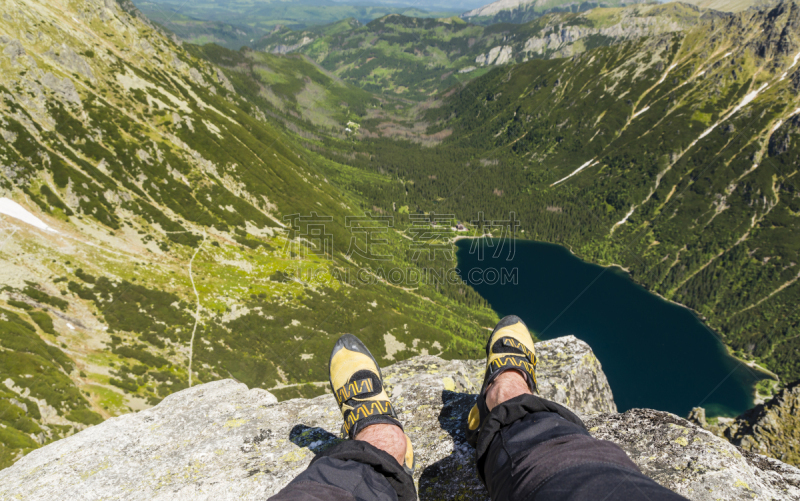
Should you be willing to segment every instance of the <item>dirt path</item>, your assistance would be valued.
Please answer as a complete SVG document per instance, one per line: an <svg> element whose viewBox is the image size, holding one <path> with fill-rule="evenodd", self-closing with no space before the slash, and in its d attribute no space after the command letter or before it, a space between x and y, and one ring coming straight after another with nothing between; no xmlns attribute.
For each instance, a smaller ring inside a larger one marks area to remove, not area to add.
<svg viewBox="0 0 800 501"><path fill-rule="evenodd" d="M206 240L207 236L205 230L203 232L203 240L198 247L192 257L189 263L189 275L192 286L197 302L195 316L195 321L191 336L189 350L188 373L188 379L189 387L192 387L192 369L193 349L193 345L195 338L196 331L200 317L200 309L201 307L199 295L197 291L193 277L192 268L193 262Z"/></svg>

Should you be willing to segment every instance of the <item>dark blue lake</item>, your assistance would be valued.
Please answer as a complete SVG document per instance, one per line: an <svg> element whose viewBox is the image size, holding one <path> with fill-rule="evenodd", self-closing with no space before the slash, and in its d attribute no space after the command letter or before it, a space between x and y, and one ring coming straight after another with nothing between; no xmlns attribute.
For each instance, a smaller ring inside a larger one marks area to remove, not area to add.
<svg viewBox="0 0 800 501"><path fill-rule="evenodd" d="M457 257L461 276L481 294L501 317L510 314L519 315L541 340L572 334L588 343L600 361L611 386L619 412L642 406L667 411L685 417L694 406L702 405L710 415L735 416L753 406L753 385L764 377L728 354L717 335L690 310L665 300L634 283L626 272L618 268L605 268L582 261L562 246L530 241L516 241L513 259L508 261L508 240L499 257L492 258L499 241L492 248L486 239L457 241ZM517 283L508 277L516 269ZM502 269L506 270L506 283L502 283ZM484 248L482 261L480 247Z"/></svg>

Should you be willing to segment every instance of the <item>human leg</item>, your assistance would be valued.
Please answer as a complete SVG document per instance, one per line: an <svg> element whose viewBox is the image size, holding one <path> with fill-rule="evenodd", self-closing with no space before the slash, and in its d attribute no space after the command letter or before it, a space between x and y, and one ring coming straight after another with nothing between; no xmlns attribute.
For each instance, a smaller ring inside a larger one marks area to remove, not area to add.
<svg viewBox="0 0 800 501"><path fill-rule="evenodd" d="M384 389L380 368L365 346L351 334L340 337L334 347L329 364L330 384L344 417L342 433L346 440L326 450L312 460L308 468L269 501L416 501L416 492L411 474L413 470L413 450Z"/></svg>
<svg viewBox="0 0 800 501"><path fill-rule="evenodd" d="M526 500L571 501L590 500L675 501L685 499L644 476L621 448L611 442L595 439L588 432L579 417L563 406L537 396L534 370L536 362L534 346L526 327L520 319L512 316L502 319L487 343L487 369L483 387L468 423L467 438L475 445L478 471L493 499L508 501Z"/></svg>

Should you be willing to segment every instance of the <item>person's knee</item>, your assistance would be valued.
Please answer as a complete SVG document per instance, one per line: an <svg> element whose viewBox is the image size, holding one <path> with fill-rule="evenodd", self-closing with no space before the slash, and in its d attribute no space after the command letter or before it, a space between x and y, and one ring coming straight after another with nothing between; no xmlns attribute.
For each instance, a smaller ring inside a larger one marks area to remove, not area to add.
<svg viewBox="0 0 800 501"><path fill-rule="evenodd" d="M579 456L575 452L594 446L595 441L583 427L571 422L552 412L534 412L515 422L503 427L495 436L490 446L483 465L487 488L494 499L511 499L510 494L542 482L561 468L572 464Z"/></svg>
<svg viewBox="0 0 800 501"><path fill-rule="evenodd" d="M582 465L599 464L610 466L625 472L639 474L639 469L616 444L593 438L579 420L570 420L556 412L548 411L537 411L524 414L513 422L509 419L495 433L485 455L479 462L487 488L494 499L516 499L524 494L533 492L550 479L562 472ZM530 405L521 400L520 406ZM509 416L514 416L513 412L509 412Z"/></svg>
<svg viewBox="0 0 800 501"><path fill-rule="evenodd" d="M529 493L528 501L544 500L551 501L576 501L601 499L633 501L687 501L683 497L662 486L643 474L614 464L596 463L589 463L562 470Z"/></svg>

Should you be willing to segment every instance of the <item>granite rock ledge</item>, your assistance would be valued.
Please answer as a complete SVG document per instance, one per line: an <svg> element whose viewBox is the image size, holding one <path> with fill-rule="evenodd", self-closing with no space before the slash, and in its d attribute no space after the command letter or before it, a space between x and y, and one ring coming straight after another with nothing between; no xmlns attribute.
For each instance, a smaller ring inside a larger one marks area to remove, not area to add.
<svg viewBox="0 0 800 501"><path fill-rule="evenodd" d="M262 500L279 490L306 467L315 454L336 443L342 420L332 395L278 402L268 391L249 388L230 379L199 385L172 395L151 409L115 418L30 453L12 466L0 472L0 499L53 500ZM584 418L595 437L617 441L645 472L659 482L694 500L746 500L800 499L800 470L776 460L742 450L673 414L640 408L618 415L608 382L590 346L570 336L536 344L539 357L538 376L542 395L570 407ZM420 356L386 367L383 372L391 395L415 447L418 463L417 478L421 500L488 499L473 467L474 450L464 441L463 425L482 380L483 361L446 361L433 356Z"/></svg>

